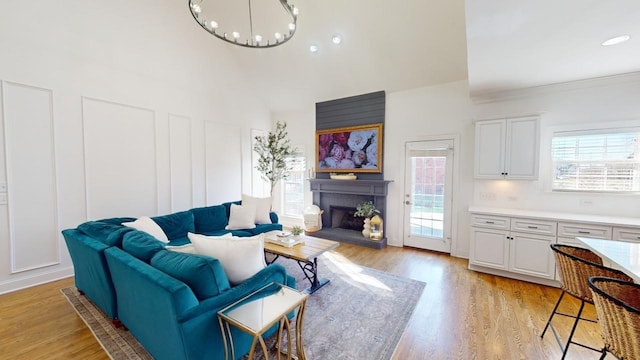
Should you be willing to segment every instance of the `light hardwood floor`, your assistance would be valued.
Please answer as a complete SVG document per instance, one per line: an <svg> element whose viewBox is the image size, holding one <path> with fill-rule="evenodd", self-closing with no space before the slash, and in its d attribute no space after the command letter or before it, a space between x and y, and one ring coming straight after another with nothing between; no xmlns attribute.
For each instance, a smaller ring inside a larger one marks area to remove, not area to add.
<svg viewBox="0 0 640 360"><path fill-rule="evenodd" d="M551 332L541 339L540 334L560 293L559 289L473 272L467 269L467 260L456 258L443 254L408 248L387 247L383 250L375 250L342 243L334 252L357 264L426 282L425 290L395 352L394 359L559 359L561 354ZM73 285L73 279L66 279L0 296L0 359L108 359L99 344L58 289ZM600 348L602 344L597 324L581 323L575 339ZM567 359L598 359L597 353L572 345ZM560 317L556 323L561 334L569 334L569 321ZM569 312L577 312L578 302L571 300L563 309ZM588 306L587 316L596 316L592 306Z"/></svg>

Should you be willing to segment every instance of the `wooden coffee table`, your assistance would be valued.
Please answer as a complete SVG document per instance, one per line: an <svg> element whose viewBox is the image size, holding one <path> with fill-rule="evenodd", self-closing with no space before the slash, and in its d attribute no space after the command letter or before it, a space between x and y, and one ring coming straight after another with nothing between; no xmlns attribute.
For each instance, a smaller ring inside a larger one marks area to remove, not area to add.
<svg viewBox="0 0 640 360"><path fill-rule="evenodd" d="M272 243L265 241L264 245L265 251L276 256L271 260L265 259L268 265L274 262L281 256L297 261L305 276L310 281L311 286L302 292L312 294L330 281L325 278L318 278L317 257L327 251L334 249L339 246L339 242L314 237L306 235L301 235L304 239L304 243L299 244L289 247ZM279 231L265 233L265 237L275 237Z"/></svg>

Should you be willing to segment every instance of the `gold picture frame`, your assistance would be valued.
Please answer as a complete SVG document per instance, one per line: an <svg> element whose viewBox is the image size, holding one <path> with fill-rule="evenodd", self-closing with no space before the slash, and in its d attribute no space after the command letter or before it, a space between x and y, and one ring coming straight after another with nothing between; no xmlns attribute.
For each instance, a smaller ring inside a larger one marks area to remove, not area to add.
<svg viewBox="0 0 640 360"><path fill-rule="evenodd" d="M381 173L383 156L382 137L383 123L374 124L321 130L316 130L316 172L323 172L338 173L343 172L352 173Z"/></svg>

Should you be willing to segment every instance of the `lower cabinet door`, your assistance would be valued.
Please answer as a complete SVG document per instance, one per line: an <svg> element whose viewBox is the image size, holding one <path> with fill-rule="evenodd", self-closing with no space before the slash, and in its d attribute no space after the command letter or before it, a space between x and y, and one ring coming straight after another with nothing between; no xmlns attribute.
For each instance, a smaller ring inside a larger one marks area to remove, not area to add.
<svg viewBox="0 0 640 360"><path fill-rule="evenodd" d="M555 241L555 237L549 236L544 236L521 233L511 233L510 248L510 259L509 270L513 272L549 279L555 279L555 263L552 251L550 247Z"/></svg>
<svg viewBox="0 0 640 360"><path fill-rule="evenodd" d="M509 242L508 238L509 232L505 231L472 227L471 236L470 262L475 265L499 269L504 270L508 270L509 262Z"/></svg>

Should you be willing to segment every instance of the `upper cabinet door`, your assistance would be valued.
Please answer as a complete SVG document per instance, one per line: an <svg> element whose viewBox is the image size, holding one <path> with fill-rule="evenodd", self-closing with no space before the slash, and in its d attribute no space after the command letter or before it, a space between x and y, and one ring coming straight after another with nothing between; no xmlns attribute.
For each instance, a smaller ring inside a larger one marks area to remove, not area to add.
<svg viewBox="0 0 640 360"><path fill-rule="evenodd" d="M527 117L523 118L516 118L507 120L507 138L505 161L505 178L511 179L534 180L538 179L539 157L539 119L536 117Z"/></svg>
<svg viewBox="0 0 640 360"><path fill-rule="evenodd" d="M478 179L502 179L525 180L534 180L538 179L539 157L539 117L521 117L508 119L480 121L476 122L476 132L474 176Z"/></svg>
<svg viewBox="0 0 640 360"><path fill-rule="evenodd" d="M502 173L504 173L504 167L506 148L506 133L507 129L505 120L492 120L488 121L480 121L476 123L475 150L475 178L488 179L502 178Z"/></svg>

